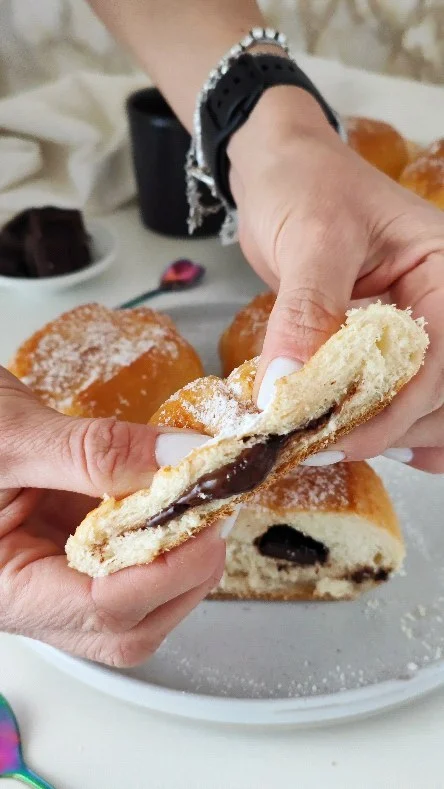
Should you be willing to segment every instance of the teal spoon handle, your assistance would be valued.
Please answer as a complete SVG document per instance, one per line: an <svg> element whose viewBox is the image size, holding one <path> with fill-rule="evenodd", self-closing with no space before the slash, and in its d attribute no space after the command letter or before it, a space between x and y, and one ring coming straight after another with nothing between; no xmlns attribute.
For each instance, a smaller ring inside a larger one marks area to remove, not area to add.
<svg viewBox="0 0 444 789"><path fill-rule="evenodd" d="M162 287L158 287L158 288L145 292L136 297L118 305L117 309L130 309L136 307L140 305L146 301L164 292L166 289Z"/></svg>
<svg viewBox="0 0 444 789"><path fill-rule="evenodd" d="M35 789L55 789L53 785L50 784L32 771L27 768L23 767L21 771L16 773L11 776Z"/></svg>

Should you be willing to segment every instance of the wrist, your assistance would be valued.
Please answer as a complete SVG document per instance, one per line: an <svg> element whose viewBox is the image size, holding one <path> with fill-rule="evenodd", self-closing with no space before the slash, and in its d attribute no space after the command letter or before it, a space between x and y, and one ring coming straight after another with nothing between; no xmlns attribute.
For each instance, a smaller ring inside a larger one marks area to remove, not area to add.
<svg viewBox="0 0 444 789"><path fill-rule="evenodd" d="M231 164L230 170L240 174L252 163L257 163L258 155L263 159L273 153L276 147L299 138L329 135L336 136L318 102L304 89L290 85L279 85L266 90L246 121L232 136L227 148L227 154Z"/></svg>

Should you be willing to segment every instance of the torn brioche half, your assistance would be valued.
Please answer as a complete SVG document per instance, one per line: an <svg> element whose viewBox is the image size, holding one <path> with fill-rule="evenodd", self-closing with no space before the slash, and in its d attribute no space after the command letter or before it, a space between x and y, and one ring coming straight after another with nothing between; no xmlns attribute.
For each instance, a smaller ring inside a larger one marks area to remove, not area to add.
<svg viewBox="0 0 444 789"><path fill-rule="evenodd" d="M300 466L281 476L270 485L260 490L242 507L227 541L227 554L224 575L211 597L221 599L299 600L317 600L352 599L387 580L401 568L405 553L404 543L396 514L381 480L366 462L355 462L320 468Z"/></svg>
<svg viewBox="0 0 444 789"><path fill-rule="evenodd" d="M235 504L247 500L258 486L268 484L311 454L325 448L384 408L421 367L428 342L422 320L414 321L409 313L386 305L372 304L368 308L349 312L345 325L325 343L302 369L277 381L273 400L264 412L258 411L251 397L258 360L244 363L225 380L214 377L200 379L186 386L170 398L152 419L154 423L196 430L211 437L207 443L196 449L175 466L161 468L155 473L150 486L119 501L109 498L87 516L67 543L66 550L70 566L91 576L103 576L128 566L151 562L158 555L177 546L201 529L230 514Z"/></svg>

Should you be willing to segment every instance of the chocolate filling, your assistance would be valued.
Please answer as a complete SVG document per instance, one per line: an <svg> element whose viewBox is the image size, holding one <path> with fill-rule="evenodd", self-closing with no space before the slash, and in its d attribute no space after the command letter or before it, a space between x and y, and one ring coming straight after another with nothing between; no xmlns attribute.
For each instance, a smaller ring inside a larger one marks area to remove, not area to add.
<svg viewBox="0 0 444 789"><path fill-rule="evenodd" d="M373 580L377 582L384 582L388 579L390 571L384 568L381 568L376 570L370 567L363 567L353 572L350 576L350 580L356 584L360 584L368 580Z"/></svg>
<svg viewBox="0 0 444 789"><path fill-rule="evenodd" d="M286 435L271 435L268 439L242 451L235 460L201 477L194 485L189 488L174 502L146 521L143 528L154 528L165 525L170 521L181 516L191 508L219 499L223 499L252 490L262 483L275 465L278 455L292 437L301 432L318 430L326 424L331 416L336 413L341 404L333 406L324 414Z"/></svg>
<svg viewBox="0 0 444 789"><path fill-rule="evenodd" d="M223 499L252 490L263 481L275 464L279 451L283 448L290 438L290 434L282 436L273 435L266 440L242 451L235 460L203 476L174 502L146 521L145 528L153 528L164 525L173 519L179 517L191 508L218 499Z"/></svg>
<svg viewBox="0 0 444 789"><path fill-rule="evenodd" d="M311 566L317 564L325 564L329 557L329 549L322 543L285 524L272 525L268 530L254 541L259 552L264 556L287 561L300 566Z"/></svg>

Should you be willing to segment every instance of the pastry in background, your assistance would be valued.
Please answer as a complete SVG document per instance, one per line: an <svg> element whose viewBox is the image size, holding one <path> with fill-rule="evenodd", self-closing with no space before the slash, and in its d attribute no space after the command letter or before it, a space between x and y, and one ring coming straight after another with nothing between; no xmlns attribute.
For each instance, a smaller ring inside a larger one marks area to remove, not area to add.
<svg viewBox="0 0 444 789"><path fill-rule="evenodd" d="M444 138L436 141L422 151L417 158L412 161L403 171L399 180L400 184L433 204L444 211Z"/></svg>
<svg viewBox="0 0 444 789"><path fill-rule="evenodd" d="M408 143L400 133L388 123L363 117L350 116L343 119L348 136L348 144L368 162L395 180L397 180L409 161L409 150Z"/></svg>
<svg viewBox="0 0 444 789"><path fill-rule="evenodd" d="M63 275L86 268L93 261L89 237L86 230L81 212L75 209L67 209L47 206L39 208L30 208L13 217L0 231L0 275L13 277L40 278Z"/></svg>
<svg viewBox="0 0 444 789"><path fill-rule="evenodd" d="M275 293L267 292L257 296L237 313L234 319L221 336L219 344L219 351L222 363L223 375L228 376L234 369L250 359L260 355L265 335L269 317L276 299Z"/></svg>
<svg viewBox="0 0 444 789"><path fill-rule="evenodd" d="M406 140L407 149L408 157L408 162L407 166L417 159L422 153L424 149L424 147L411 140Z"/></svg>
<svg viewBox="0 0 444 789"><path fill-rule="evenodd" d="M234 527L227 540L227 555L224 575L211 597L230 599L295 600L352 599L387 580L401 568L405 553L404 544L397 518L388 495L380 479L366 462L355 462L326 467L298 467L257 493L240 511Z"/></svg>
<svg viewBox="0 0 444 789"><path fill-rule="evenodd" d="M9 366L10 371L30 387L45 404L67 415L90 417L106 417L113 416L133 422L146 423L163 402L180 387L203 375L202 364L192 346L182 337L169 317L143 307L129 310L112 310L98 304L85 304L65 313L38 331L20 346Z"/></svg>

